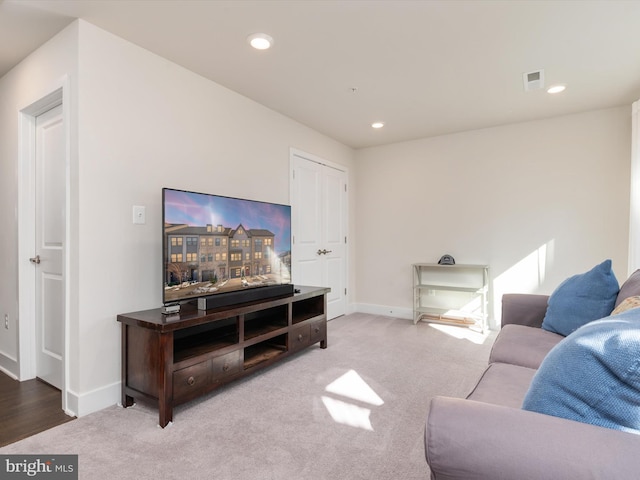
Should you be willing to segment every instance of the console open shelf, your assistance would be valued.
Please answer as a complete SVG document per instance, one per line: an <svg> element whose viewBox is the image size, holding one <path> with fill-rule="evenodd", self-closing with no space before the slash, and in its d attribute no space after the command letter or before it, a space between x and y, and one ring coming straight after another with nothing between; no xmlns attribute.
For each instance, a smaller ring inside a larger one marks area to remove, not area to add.
<svg viewBox="0 0 640 480"><path fill-rule="evenodd" d="M205 324L178 330L174 334L173 342L174 358L174 364L191 358L218 351L230 346L239 344L238 318L231 318L218 322Z"/></svg>
<svg viewBox="0 0 640 480"><path fill-rule="evenodd" d="M249 346L244 349L244 369L247 370L251 369L264 362L269 361L287 352L286 338L286 334L285 334L266 341Z"/></svg>
<svg viewBox="0 0 640 480"><path fill-rule="evenodd" d="M288 305L280 305L267 309L248 313L244 315L244 339L248 340L288 326Z"/></svg>
<svg viewBox="0 0 640 480"><path fill-rule="evenodd" d="M331 289L314 287L297 287L296 294L208 310L198 310L195 305L184 304L179 314L163 315L160 308L118 315L117 319L122 325L122 406L131 406L136 398L157 403L159 411L159 425L164 428L173 418L173 406L186 402L260 369L275 363L295 352L319 342L322 349L327 347L326 295Z"/></svg>
<svg viewBox="0 0 640 480"><path fill-rule="evenodd" d="M324 315L326 311L326 306L323 297L311 297L292 304L292 323L295 324L317 317Z"/></svg>

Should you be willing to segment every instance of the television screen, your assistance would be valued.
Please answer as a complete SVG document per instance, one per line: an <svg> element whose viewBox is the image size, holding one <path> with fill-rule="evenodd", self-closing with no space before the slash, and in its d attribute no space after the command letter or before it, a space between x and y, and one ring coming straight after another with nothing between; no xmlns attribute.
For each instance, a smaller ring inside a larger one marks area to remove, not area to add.
<svg viewBox="0 0 640 480"><path fill-rule="evenodd" d="M291 283L291 206L163 188L163 274L164 278L163 299L164 304L205 296L216 295L248 289Z"/></svg>

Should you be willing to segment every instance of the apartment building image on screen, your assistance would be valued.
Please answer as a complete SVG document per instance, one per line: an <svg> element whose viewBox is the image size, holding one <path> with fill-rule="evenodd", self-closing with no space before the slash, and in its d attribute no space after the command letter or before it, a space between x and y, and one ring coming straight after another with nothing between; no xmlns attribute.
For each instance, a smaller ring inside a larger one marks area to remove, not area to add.
<svg viewBox="0 0 640 480"><path fill-rule="evenodd" d="M291 282L291 206L164 188L163 193L163 302L168 303L193 298L273 285L287 284Z"/></svg>

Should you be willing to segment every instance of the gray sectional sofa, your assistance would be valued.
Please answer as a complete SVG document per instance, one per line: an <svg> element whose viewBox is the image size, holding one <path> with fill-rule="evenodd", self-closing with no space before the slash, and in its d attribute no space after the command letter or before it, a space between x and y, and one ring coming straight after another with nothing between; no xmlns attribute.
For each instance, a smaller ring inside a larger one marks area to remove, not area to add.
<svg viewBox="0 0 640 480"><path fill-rule="evenodd" d="M437 397L431 401L425 432L425 453L432 480L508 480L629 479L640 478L640 435L522 409L523 402L535 373L547 355L564 337L541 328L550 297L544 295L510 294L502 298L502 327L492 349L488 366L476 386L466 399ZM640 271L636 271L623 285L617 295L616 306L628 297L640 295Z"/></svg>

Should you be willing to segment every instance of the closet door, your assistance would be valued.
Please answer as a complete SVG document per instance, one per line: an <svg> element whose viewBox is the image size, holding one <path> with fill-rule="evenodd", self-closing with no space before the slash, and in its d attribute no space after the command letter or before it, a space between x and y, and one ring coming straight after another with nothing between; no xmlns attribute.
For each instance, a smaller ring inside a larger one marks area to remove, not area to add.
<svg viewBox="0 0 640 480"><path fill-rule="evenodd" d="M346 314L347 242L346 230L347 220L347 177L346 172L294 153L292 157L291 195L292 217L292 277L295 284L332 288L327 297L327 310L329 319Z"/></svg>

